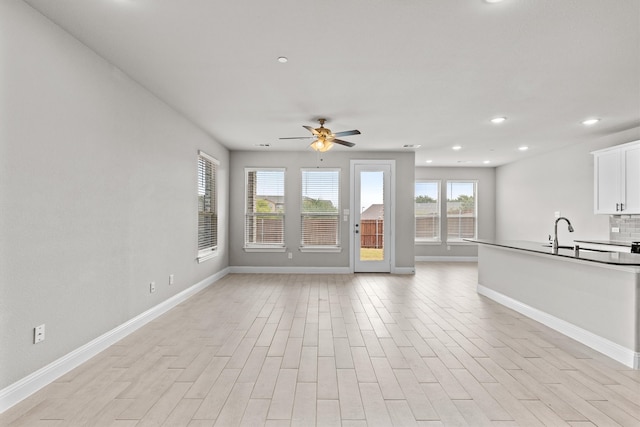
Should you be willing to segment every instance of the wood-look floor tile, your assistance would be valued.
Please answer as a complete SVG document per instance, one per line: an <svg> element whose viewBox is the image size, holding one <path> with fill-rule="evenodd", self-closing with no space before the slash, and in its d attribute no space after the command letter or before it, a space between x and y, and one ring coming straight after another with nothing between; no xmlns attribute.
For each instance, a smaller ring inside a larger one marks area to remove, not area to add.
<svg viewBox="0 0 640 427"><path fill-rule="evenodd" d="M340 427L343 425L341 421L340 409L339 400L317 400L317 427Z"/></svg>
<svg viewBox="0 0 640 427"><path fill-rule="evenodd" d="M337 374L339 397L341 416L343 420L348 420L365 419L364 409L361 400L357 377L354 369L337 369Z"/></svg>
<svg viewBox="0 0 640 427"><path fill-rule="evenodd" d="M312 383L297 383L295 387L295 394L291 422L291 427L301 427L312 426L316 424L316 400L317 393L316 388L316 384Z"/></svg>
<svg viewBox="0 0 640 427"><path fill-rule="evenodd" d="M316 275L292 274L231 274L158 318L0 415L0 425L15 426L195 426L232 425L273 427L299 425L358 427L381 425L455 426L460 425L528 426L547 425L640 425L640 374L528 318L477 294L477 269L474 263L417 263L415 276L370 274Z"/></svg>
<svg viewBox="0 0 640 427"><path fill-rule="evenodd" d="M376 357L371 359L372 365L381 391L384 399L404 399L405 397L396 378L391 366L386 358Z"/></svg>
<svg viewBox="0 0 640 427"><path fill-rule="evenodd" d="M218 416L225 403L228 396L235 384L235 382L240 373L240 369L224 369L215 382L207 395L203 400L198 410L194 416L195 419L215 420Z"/></svg>
<svg viewBox="0 0 640 427"><path fill-rule="evenodd" d="M268 414L268 419L283 420L289 420L291 419L296 389L297 377L297 369L280 369L274 390Z"/></svg>
<svg viewBox="0 0 640 427"><path fill-rule="evenodd" d="M199 407L202 403L202 399L181 399L171 413L169 415L162 425L169 427L173 427L184 426L188 424ZM95 426L101 425L100 423L96 423Z"/></svg>
<svg viewBox="0 0 640 427"><path fill-rule="evenodd" d="M438 420L439 416L428 399L418 381L411 370L407 369L396 369L394 372L404 396L416 420Z"/></svg>
<svg viewBox="0 0 640 427"><path fill-rule="evenodd" d="M250 399L243 414L240 424L241 427L252 427L265 425L269 408L271 402L270 399Z"/></svg>
<svg viewBox="0 0 640 427"><path fill-rule="evenodd" d="M173 411L182 400L190 385L189 383L175 382L149 410L143 417L137 425L141 427L151 427L160 425L164 423Z"/></svg>
<svg viewBox="0 0 640 427"><path fill-rule="evenodd" d="M117 419L141 419L147 412L165 393L175 382L180 372L176 370L168 370L158 377L156 381L149 385L146 391L134 398L132 404L127 407L122 413L118 415Z"/></svg>
<svg viewBox="0 0 640 427"><path fill-rule="evenodd" d="M318 368L317 391L317 399L333 400L338 399L337 374L335 363L335 359L332 357L318 357Z"/></svg>
<svg viewBox="0 0 640 427"><path fill-rule="evenodd" d="M250 399L253 387L253 383L241 383L237 382L233 387L227 399L218 416L214 425L222 427L239 425L243 417L246 408Z"/></svg>
<svg viewBox="0 0 640 427"><path fill-rule="evenodd" d="M392 421L392 425L397 426L408 426L406 427L417 426L417 422L408 404L405 400L386 400L385 403L389 414Z"/></svg>
<svg viewBox="0 0 640 427"><path fill-rule="evenodd" d="M387 410L384 399L377 383L360 383L359 386L363 405L365 412L367 426L376 427L374 426L387 427L392 425L391 419Z"/></svg>
<svg viewBox="0 0 640 427"><path fill-rule="evenodd" d="M318 349L318 357L332 357L335 355L334 350L334 345L332 331L330 330L318 330L318 339L317 343Z"/></svg>
<svg viewBox="0 0 640 427"><path fill-rule="evenodd" d="M282 359L281 357L267 357L264 362L261 370L253 389L252 398L261 399L259 398L268 399L272 399L274 389L278 377Z"/></svg>
<svg viewBox="0 0 640 427"><path fill-rule="evenodd" d="M305 347L303 346L301 350L300 361L298 371L298 382L312 382L316 384L317 380L318 364L317 366L318 358L318 351L317 347Z"/></svg>

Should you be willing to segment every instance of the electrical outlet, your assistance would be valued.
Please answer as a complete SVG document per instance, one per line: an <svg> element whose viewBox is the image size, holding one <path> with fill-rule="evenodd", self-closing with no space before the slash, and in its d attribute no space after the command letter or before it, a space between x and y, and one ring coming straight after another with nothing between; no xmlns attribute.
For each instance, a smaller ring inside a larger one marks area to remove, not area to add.
<svg viewBox="0 0 640 427"><path fill-rule="evenodd" d="M40 343L41 342L45 340L45 323L34 328L34 344Z"/></svg>
<svg viewBox="0 0 640 427"><path fill-rule="evenodd" d="M173 285L174 283L174 276L175 275L171 274L169 276L169 285Z"/></svg>
<svg viewBox="0 0 640 427"><path fill-rule="evenodd" d="M149 286L150 293L154 293L156 289L155 284L156 283L152 281L151 283L150 281L150 288Z"/></svg>
<svg viewBox="0 0 640 427"><path fill-rule="evenodd" d="M292 259L292 252L288 252L288 259Z"/></svg>
<svg viewBox="0 0 640 427"><path fill-rule="evenodd" d="M620 231L619 227L612 227L611 230L611 232L615 233L619 233Z"/></svg>
<svg viewBox="0 0 640 427"><path fill-rule="evenodd" d="M554 214L555 218L560 218L561 216L561 212L559 211L555 211Z"/></svg>
<svg viewBox="0 0 640 427"><path fill-rule="evenodd" d="M449 245L448 244L446 248L448 252L449 251L451 250L451 246Z"/></svg>

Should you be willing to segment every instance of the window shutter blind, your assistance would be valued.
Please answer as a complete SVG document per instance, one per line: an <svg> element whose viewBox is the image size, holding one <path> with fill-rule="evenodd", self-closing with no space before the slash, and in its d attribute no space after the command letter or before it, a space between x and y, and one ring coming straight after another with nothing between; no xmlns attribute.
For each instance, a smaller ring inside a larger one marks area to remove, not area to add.
<svg viewBox="0 0 640 427"><path fill-rule="evenodd" d="M284 177L285 173L284 169L246 169L246 202L245 225L245 247L262 247L277 246L282 247L284 243Z"/></svg>
<svg viewBox="0 0 640 427"><path fill-rule="evenodd" d="M334 247L340 244L339 200L340 176L339 170L327 169L303 169L302 173L301 246L330 246Z"/></svg>
<svg viewBox="0 0 640 427"><path fill-rule="evenodd" d="M454 241L466 238L477 238L477 186L475 181L447 181L447 241Z"/></svg>
<svg viewBox="0 0 640 427"><path fill-rule="evenodd" d="M415 240L419 242L435 242L440 241L440 204L439 200L440 188L440 181L417 181L415 184L415 203L414 207L415 217Z"/></svg>
<svg viewBox="0 0 640 427"><path fill-rule="evenodd" d="M217 247L217 204L216 183L217 161L204 153L200 152L198 158L198 256L214 251Z"/></svg>

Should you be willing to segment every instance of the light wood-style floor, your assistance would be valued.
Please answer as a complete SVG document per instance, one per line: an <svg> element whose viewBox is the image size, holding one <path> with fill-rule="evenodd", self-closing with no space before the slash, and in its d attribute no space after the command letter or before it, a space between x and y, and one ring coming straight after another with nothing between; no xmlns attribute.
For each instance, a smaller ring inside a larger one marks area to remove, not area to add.
<svg viewBox="0 0 640 427"><path fill-rule="evenodd" d="M101 426L436 426L440 425L561 426L640 426L640 371L634 371L476 293L477 265L472 263L418 263L415 277L380 274L326 275L234 274L225 278L1 415L0 426L55 426L78 425Z"/></svg>

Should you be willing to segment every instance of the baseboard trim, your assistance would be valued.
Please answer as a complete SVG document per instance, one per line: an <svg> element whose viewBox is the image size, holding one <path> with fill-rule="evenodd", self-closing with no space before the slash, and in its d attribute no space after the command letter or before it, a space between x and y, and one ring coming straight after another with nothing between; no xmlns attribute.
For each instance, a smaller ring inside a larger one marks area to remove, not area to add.
<svg viewBox="0 0 640 427"><path fill-rule="evenodd" d="M259 266L233 266L229 268L231 273L270 274L351 274L349 267L281 267Z"/></svg>
<svg viewBox="0 0 640 427"><path fill-rule="evenodd" d="M5 388L0 391L0 414L88 360L135 331L168 311L222 278L230 273L230 268L225 268L219 272L201 281L102 335Z"/></svg>
<svg viewBox="0 0 640 427"><path fill-rule="evenodd" d="M479 257L475 256L416 256L415 259L416 262L477 262Z"/></svg>
<svg viewBox="0 0 640 427"><path fill-rule="evenodd" d="M633 369L640 369L640 353L627 348L566 321L523 303L505 295L478 284L477 289L478 293L545 325L591 348Z"/></svg>
<svg viewBox="0 0 640 427"><path fill-rule="evenodd" d="M393 274L404 275L414 275L415 273L415 267L392 267L391 273Z"/></svg>

